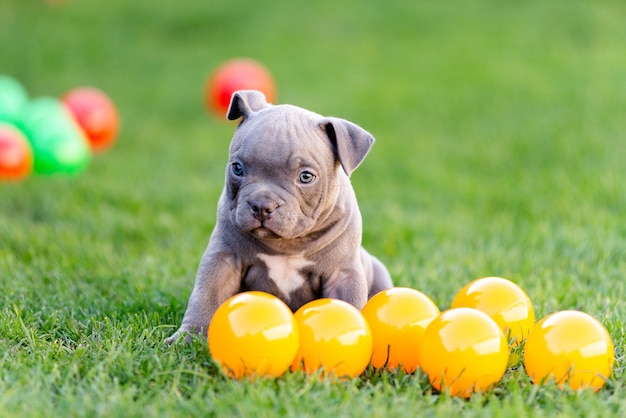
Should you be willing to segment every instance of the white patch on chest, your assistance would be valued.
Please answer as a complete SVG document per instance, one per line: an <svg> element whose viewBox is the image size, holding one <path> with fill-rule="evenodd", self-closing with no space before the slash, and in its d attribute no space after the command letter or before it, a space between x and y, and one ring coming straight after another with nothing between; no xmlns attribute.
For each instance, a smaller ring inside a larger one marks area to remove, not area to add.
<svg viewBox="0 0 626 418"><path fill-rule="evenodd" d="M286 297L290 296L291 292L297 290L305 283L305 279L300 272L300 270L314 264L310 261L301 256L293 256L275 255L259 254L258 258L266 264L269 276L279 289Z"/></svg>

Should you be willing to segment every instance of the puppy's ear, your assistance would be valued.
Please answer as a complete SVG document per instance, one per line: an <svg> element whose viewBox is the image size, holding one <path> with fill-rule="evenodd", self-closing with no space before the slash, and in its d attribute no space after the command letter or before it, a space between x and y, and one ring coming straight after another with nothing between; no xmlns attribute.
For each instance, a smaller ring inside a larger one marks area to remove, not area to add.
<svg viewBox="0 0 626 418"><path fill-rule="evenodd" d="M240 90L233 93L227 114L227 120L235 120L241 117L247 118L249 114L257 111L269 106L263 93L255 90Z"/></svg>
<svg viewBox="0 0 626 418"><path fill-rule="evenodd" d="M330 141L336 155L345 172L349 176L359 165L363 160L371 148L375 140L371 134L362 128L355 124L346 120L332 117L328 117L323 119L319 126L323 129Z"/></svg>

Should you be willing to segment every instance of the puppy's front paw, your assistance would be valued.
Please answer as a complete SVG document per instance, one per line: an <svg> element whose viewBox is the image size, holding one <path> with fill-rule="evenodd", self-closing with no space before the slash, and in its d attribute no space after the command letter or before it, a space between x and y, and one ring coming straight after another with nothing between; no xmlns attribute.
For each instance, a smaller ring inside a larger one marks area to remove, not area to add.
<svg viewBox="0 0 626 418"><path fill-rule="evenodd" d="M190 344L192 341L194 335L202 336L206 338L207 332L207 327L188 327L180 326L182 327L178 330L171 336L165 339L165 343L169 345L174 343L179 342L186 344Z"/></svg>
<svg viewBox="0 0 626 418"><path fill-rule="evenodd" d="M165 339L165 343L169 345L180 342L186 344L190 344L192 340L192 337L190 333L186 331L182 331L182 333L180 330L176 332L171 336Z"/></svg>

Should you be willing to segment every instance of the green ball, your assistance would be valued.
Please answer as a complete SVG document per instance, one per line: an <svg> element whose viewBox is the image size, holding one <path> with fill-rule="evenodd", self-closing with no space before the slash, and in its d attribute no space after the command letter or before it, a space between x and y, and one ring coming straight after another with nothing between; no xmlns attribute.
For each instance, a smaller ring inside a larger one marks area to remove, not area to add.
<svg viewBox="0 0 626 418"><path fill-rule="evenodd" d="M50 97L40 97L33 100L24 107L20 115L20 123L29 134L36 135L40 134L43 135L50 132L56 132L60 130L65 131L72 129L72 121L68 112L63 105L58 99Z"/></svg>
<svg viewBox="0 0 626 418"><path fill-rule="evenodd" d="M16 80L7 76L0 75L0 120L14 124L18 122L21 111L28 101L28 96L24 87Z"/></svg>
<svg viewBox="0 0 626 418"><path fill-rule="evenodd" d="M21 125L32 145L34 157L34 172L41 174L76 174L82 172L87 166L91 159L91 151L83 133L73 120L69 112L59 100L49 97L43 97L32 100L23 110L21 114Z"/></svg>
<svg viewBox="0 0 626 418"><path fill-rule="evenodd" d="M66 137L50 137L50 141L46 146L34 147L34 172L41 174L77 174L81 172L86 168L90 161L90 154L83 141L70 140Z"/></svg>

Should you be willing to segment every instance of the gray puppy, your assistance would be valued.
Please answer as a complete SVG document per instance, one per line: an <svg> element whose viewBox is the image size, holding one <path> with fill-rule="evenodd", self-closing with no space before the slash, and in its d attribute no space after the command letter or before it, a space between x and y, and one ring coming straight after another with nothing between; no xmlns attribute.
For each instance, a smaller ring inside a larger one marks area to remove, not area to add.
<svg viewBox="0 0 626 418"><path fill-rule="evenodd" d="M385 266L361 247L362 223L356 198L349 177L366 156L375 139L359 126L342 119L322 116L295 106L268 104L262 93L255 91L239 91L233 95L227 115L229 120L241 120L230 145L230 156L226 171L226 182L218 204L217 221L198 269L196 280L181 327L167 341L171 343L185 333L197 333L206 336L209 323L217 308L228 298L240 292L254 290L268 292L280 298L294 311L309 301L324 297L341 299L361 309L369 298L380 291L392 287L392 282Z"/></svg>

